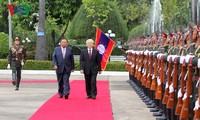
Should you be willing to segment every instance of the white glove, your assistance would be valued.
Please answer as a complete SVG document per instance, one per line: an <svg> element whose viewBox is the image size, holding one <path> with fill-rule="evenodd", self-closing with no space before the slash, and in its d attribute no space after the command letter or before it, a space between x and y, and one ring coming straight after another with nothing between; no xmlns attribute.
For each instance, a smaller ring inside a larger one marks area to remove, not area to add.
<svg viewBox="0 0 200 120"><path fill-rule="evenodd" d="M200 107L198 99L197 99L195 103L195 106L193 110L194 110L194 111L199 109Z"/></svg>
<svg viewBox="0 0 200 120"><path fill-rule="evenodd" d="M181 90L182 89L179 89L178 94L178 98L179 98L183 96Z"/></svg>
<svg viewBox="0 0 200 120"><path fill-rule="evenodd" d="M183 100L185 100L187 97L186 91L182 99Z"/></svg>
<svg viewBox="0 0 200 120"><path fill-rule="evenodd" d="M131 68L134 68L136 66L133 64L132 63Z"/></svg>
<svg viewBox="0 0 200 120"><path fill-rule="evenodd" d="M136 69L137 71L138 67L136 64Z"/></svg>
<svg viewBox="0 0 200 120"><path fill-rule="evenodd" d="M185 57L186 56L181 56L180 59L180 64L183 64Z"/></svg>
<svg viewBox="0 0 200 120"><path fill-rule="evenodd" d="M166 89L170 86L168 86L168 82L166 82L165 90Z"/></svg>
<svg viewBox="0 0 200 120"><path fill-rule="evenodd" d="M169 86L169 93L170 93L174 92L173 83Z"/></svg>
<svg viewBox="0 0 200 120"><path fill-rule="evenodd" d="M7 67L7 69L10 69L10 64L8 64Z"/></svg>
<svg viewBox="0 0 200 120"><path fill-rule="evenodd" d="M21 63L22 67L24 64L24 62L22 60Z"/></svg>
<svg viewBox="0 0 200 120"><path fill-rule="evenodd" d="M197 65L199 69L200 67L200 59L199 57Z"/></svg>
<svg viewBox="0 0 200 120"><path fill-rule="evenodd" d="M158 78L157 81L158 86L162 85L161 84L160 78Z"/></svg>
<svg viewBox="0 0 200 120"><path fill-rule="evenodd" d="M155 75L153 73L152 79L156 78L155 77Z"/></svg>

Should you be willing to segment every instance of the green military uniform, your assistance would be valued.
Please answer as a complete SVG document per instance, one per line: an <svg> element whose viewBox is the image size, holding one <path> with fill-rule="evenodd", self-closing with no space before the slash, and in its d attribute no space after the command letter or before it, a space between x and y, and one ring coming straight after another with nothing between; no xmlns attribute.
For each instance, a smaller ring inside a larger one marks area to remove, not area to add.
<svg viewBox="0 0 200 120"><path fill-rule="evenodd" d="M8 57L8 63L11 67L12 71L12 75L13 85L16 85L16 89L14 90L19 90L19 88L21 77L21 72L22 66L25 62L27 58L26 49L21 45L12 45L14 46L10 47ZM14 40L16 41L17 39L19 42L19 37L16 37Z"/></svg>

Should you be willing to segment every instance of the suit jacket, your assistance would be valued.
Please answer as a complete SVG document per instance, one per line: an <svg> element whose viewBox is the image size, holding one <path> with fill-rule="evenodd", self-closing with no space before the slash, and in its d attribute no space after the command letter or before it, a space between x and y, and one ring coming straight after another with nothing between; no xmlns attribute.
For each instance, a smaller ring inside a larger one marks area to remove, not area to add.
<svg viewBox="0 0 200 120"><path fill-rule="evenodd" d="M66 71L64 72L71 73L72 70L74 70L74 57L72 52L72 48L68 46L67 45L66 50L65 59L63 59L62 50L60 45L58 48L57 46L54 50L54 52L52 58L53 65L58 67L59 68L55 71L58 73L63 73L64 71L64 67Z"/></svg>
<svg viewBox="0 0 200 120"><path fill-rule="evenodd" d="M101 70L101 66L99 52L95 49L93 47L92 51L92 55L90 60L88 53L88 49L87 48L83 50L82 49L80 56L80 69L83 70L84 70L84 74L91 74L89 73L93 74L97 74L99 70L100 72Z"/></svg>

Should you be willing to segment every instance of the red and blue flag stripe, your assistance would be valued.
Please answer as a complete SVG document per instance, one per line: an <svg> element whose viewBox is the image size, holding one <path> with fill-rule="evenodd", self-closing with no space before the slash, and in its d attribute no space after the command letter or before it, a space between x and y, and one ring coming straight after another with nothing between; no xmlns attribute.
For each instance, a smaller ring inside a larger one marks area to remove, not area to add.
<svg viewBox="0 0 200 120"><path fill-rule="evenodd" d="M99 52L100 53L101 65L102 70L105 70L107 64L112 51L115 44L115 42L109 37L98 28L97 29L96 34L95 47Z"/></svg>

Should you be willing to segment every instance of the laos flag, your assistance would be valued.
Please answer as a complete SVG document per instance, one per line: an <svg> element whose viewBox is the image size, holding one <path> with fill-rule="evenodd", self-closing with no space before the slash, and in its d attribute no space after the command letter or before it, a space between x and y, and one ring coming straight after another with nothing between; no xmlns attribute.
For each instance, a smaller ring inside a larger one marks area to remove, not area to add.
<svg viewBox="0 0 200 120"><path fill-rule="evenodd" d="M105 70L107 64L112 51L115 44L115 42L110 38L103 33L102 30L101 31L98 27L96 33L95 48L99 51L101 62L101 66L102 70Z"/></svg>

